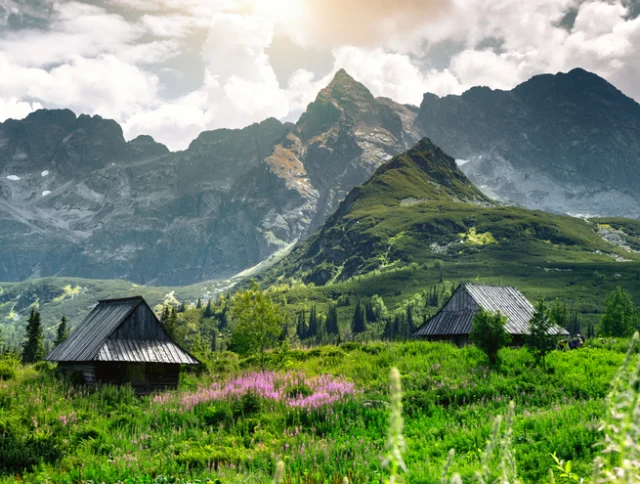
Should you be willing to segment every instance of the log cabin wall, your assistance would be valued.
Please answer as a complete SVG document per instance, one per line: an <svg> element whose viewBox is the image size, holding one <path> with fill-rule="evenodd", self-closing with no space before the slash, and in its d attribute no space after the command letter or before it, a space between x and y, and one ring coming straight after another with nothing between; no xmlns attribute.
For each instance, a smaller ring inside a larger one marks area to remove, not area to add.
<svg viewBox="0 0 640 484"><path fill-rule="evenodd" d="M179 382L179 376L180 366L176 364L152 363L101 362L96 364L95 376L98 381L107 384L117 385L130 384L138 395L144 395L177 387Z"/></svg>
<svg viewBox="0 0 640 484"><path fill-rule="evenodd" d="M109 337L109 339L138 340L161 341L170 341L169 337L158 322L156 317L146 304L139 304L132 312Z"/></svg>

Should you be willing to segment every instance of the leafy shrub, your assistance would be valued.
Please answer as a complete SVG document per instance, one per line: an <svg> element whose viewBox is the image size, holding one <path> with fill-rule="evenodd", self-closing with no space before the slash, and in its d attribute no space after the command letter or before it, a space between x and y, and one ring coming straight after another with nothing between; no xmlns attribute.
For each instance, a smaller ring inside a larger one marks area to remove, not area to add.
<svg viewBox="0 0 640 484"><path fill-rule="evenodd" d="M41 463L54 463L62 457L59 440L49 432L36 430L29 432L15 421L0 420L0 457L0 474L14 474L28 470Z"/></svg>
<svg viewBox="0 0 640 484"><path fill-rule="evenodd" d="M233 410L230 405L225 402L221 402L213 406L209 407L204 410L202 415L204 423L208 426L216 427L221 424L225 425L229 425L233 423Z"/></svg>
<svg viewBox="0 0 640 484"><path fill-rule="evenodd" d="M39 372L44 374L47 375L53 374L57 367L58 366L54 363L49 362L45 361L40 361L34 364L34 369Z"/></svg>
<svg viewBox="0 0 640 484"><path fill-rule="evenodd" d="M311 389L304 383L300 383L288 388L285 392L286 396L293 399L303 397L301 398L305 398L309 396L313 393Z"/></svg>
<svg viewBox="0 0 640 484"><path fill-rule="evenodd" d="M240 399L234 402L234 414L237 416L247 416L252 415L259 412L261 408L261 398L257 391L249 390L241 396Z"/></svg>
<svg viewBox="0 0 640 484"><path fill-rule="evenodd" d="M16 375L16 370L15 366L5 361L0 361L0 380L10 380L15 379Z"/></svg>

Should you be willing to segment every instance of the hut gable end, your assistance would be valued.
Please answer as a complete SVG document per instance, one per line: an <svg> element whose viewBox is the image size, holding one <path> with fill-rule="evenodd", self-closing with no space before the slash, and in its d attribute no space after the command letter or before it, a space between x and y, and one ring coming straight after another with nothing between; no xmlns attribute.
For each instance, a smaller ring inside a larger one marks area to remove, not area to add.
<svg viewBox="0 0 640 484"><path fill-rule="evenodd" d="M137 306L120 324L110 335L108 339L115 340L146 340L169 341L170 339L151 309L145 302Z"/></svg>
<svg viewBox="0 0 640 484"><path fill-rule="evenodd" d="M529 322L533 316L534 308L521 292L514 287L485 285L468 283L464 283L459 286L441 310L417 330L413 335L415 337L433 339L466 337L471 331L473 319L480 308L493 312L499 312L507 317L506 331L515 336L524 336L529 334ZM565 329L555 326L550 330L551 334L562 335L568 334Z"/></svg>
<svg viewBox="0 0 640 484"><path fill-rule="evenodd" d="M151 309L141 296L130 298L103 300L98 303L66 341L52 351L47 357L48 361L71 363L99 361L104 362L153 363L174 364L199 364L200 362L170 338Z"/></svg>

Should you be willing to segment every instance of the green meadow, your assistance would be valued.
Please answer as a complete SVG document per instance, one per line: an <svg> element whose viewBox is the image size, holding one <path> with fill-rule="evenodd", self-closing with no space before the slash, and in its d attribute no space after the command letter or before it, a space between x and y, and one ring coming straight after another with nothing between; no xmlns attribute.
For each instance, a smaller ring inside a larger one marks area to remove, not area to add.
<svg viewBox="0 0 640 484"><path fill-rule="evenodd" d="M72 386L72 382L62 380L48 364L21 367L6 359L0 365L0 471L1 481L45 483L108 482L272 482L277 460L285 462L285 482L321 483L362 482L382 482L388 479L388 469L383 466L389 421L389 370L396 366L402 375L406 473L400 474L407 483L439 482L451 448L456 455L447 472L459 474L468 483L481 466L483 449L491 436L494 417L507 414L510 401L516 405L511 444L517 463L517 476L525 483L547 482L554 463L551 454L572 463L573 474L588 478L603 435L599 428L605 413L605 398L628 347L628 340L590 341L580 350L550 353L545 370L539 366L526 348L501 350L501 365L489 369L484 356L476 347L459 348L443 343L416 342L394 343L347 343L304 350L281 348L268 353L265 371L258 368L256 357L243 360L231 352L209 353L198 372L183 372L178 391L137 398L130 388Z"/></svg>

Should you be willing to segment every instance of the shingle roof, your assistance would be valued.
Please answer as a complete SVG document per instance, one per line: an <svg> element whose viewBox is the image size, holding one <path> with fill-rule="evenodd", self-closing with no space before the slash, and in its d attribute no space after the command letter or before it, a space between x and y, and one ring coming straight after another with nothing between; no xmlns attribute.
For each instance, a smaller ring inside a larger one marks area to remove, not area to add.
<svg viewBox="0 0 640 484"><path fill-rule="evenodd" d="M467 335L471 330L473 317L480 308L490 311L498 311L508 318L505 328L507 332L513 335L529 335L529 322L534 313L534 308L521 292L513 287L505 286L495 286L466 283L460 285L442 309L415 332L415 336ZM568 334L563 328L556 326L551 329L551 334L564 335Z"/></svg>
<svg viewBox="0 0 640 484"><path fill-rule="evenodd" d="M95 358L98 361L131 362L160 363L191 364L198 364L199 362L173 342L167 341L131 340L121 339L108 339L101 348Z"/></svg>
<svg viewBox="0 0 640 484"><path fill-rule="evenodd" d="M173 341L108 340L108 338L133 311L141 304L147 304L141 296L136 297L105 300L101 300L64 342L57 347L47 356L46 360L62 362L113 361L146 362L178 363L185 364L199 364L198 360L194 358Z"/></svg>

